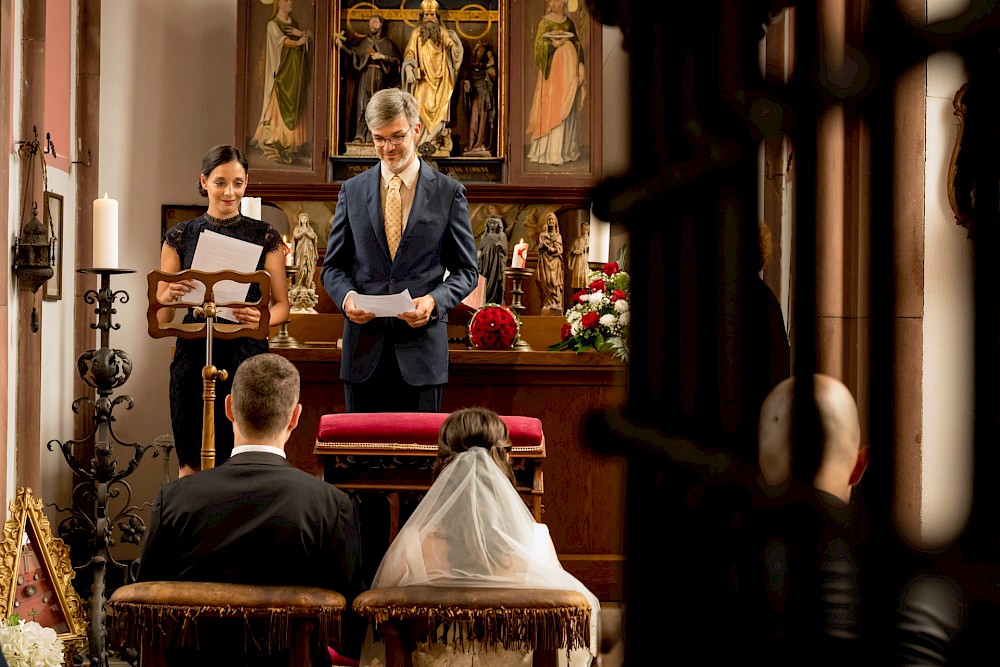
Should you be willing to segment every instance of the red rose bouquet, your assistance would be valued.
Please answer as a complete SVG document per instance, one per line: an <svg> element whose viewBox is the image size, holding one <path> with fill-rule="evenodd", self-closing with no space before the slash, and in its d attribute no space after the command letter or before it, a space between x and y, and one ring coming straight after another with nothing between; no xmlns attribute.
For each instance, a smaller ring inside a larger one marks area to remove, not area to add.
<svg viewBox="0 0 1000 667"><path fill-rule="evenodd" d="M475 349L486 350L510 350L519 337L520 322L512 310L508 307L495 304L486 304L473 314L468 325L468 331L470 342Z"/></svg>
<svg viewBox="0 0 1000 667"><path fill-rule="evenodd" d="M625 361L629 359L628 334L630 315L629 292L630 275L620 270L617 263L604 264L602 270L591 272L588 277L589 285L573 295L574 304L566 313L567 322L562 326L562 341L547 348L551 350L572 350L579 352L594 350L611 352L614 356Z"/></svg>

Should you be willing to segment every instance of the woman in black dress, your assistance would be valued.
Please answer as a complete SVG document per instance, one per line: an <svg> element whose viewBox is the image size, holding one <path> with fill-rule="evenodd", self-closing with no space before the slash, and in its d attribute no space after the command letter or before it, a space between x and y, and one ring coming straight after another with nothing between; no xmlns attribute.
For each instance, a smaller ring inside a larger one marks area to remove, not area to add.
<svg viewBox="0 0 1000 667"><path fill-rule="evenodd" d="M213 148L204 156L198 191L209 199L208 212L195 219L177 224L163 236L160 271L177 272L191 268L199 237L206 230L262 246L256 269L269 272L271 284L270 325L275 326L288 319L289 307L285 269L285 248L279 233L267 223L240 215L240 203L248 183L248 162L238 148L222 145ZM180 476L199 470L203 420L202 369L205 364L205 342L201 339L178 339L171 366L169 394L171 417ZM215 422L216 462L221 463L228 459L233 447L233 435L225 414L225 398L230 392L232 379L239 364L246 358L268 351L268 341L245 338L223 340L215 338L213 342L213 365L228 372L228 380L216 382ZM163 303L181 299L195 286L193 280L159 284L157 296ZM233 308L237 323L257 325L260 314L253 308ZM253 302L261 298L259 286L251 285L247 301ZM163 309L157 312L164 324L174 315L175 309ZM197 322L189 308L184 317L184 323ZM218 318L219 323L233 323L229 320Z"/></svg>

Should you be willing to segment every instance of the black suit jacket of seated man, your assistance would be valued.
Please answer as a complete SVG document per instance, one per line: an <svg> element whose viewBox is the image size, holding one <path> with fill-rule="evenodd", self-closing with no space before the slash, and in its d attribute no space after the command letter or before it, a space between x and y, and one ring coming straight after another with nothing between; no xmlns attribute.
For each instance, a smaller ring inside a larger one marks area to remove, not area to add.
<svg viewBox="0 0 1000 667"><path fill-rule="evenodd" d="M163 486L155 499L137 573L138 581L169 580L322 587L342 593L349 604L362 589L359 525L355 504L344 492L300 470L276 453L249 451L232 457L220 466L181 478ZM360 620L345 613L342 636L344 655L357 655L364 630Z"/></svg>

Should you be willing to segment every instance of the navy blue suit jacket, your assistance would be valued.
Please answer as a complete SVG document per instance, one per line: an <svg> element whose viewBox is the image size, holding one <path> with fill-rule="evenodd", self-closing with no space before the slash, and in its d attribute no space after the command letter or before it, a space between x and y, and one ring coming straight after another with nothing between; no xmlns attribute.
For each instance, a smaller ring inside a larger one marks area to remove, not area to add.
<svg viewBox="0 0 1000 667"><path fill-rule="evenodd" d="M448 378L447 313L472 292L478 280L475 244L463 185L421 163L411 209L394 261L390 259L383 218L379 164L344 183L340 191L322 271L323 285L338 308L350 290L367 295L391 295L408 289L413 298L429 294L434 297L438 313L423 327L413 328L398 318L376 318L361 326L345 320L340 379L361 383L371 375L377 364L387 338L392 342L402 377L410 386L444 385Z"/></svg>

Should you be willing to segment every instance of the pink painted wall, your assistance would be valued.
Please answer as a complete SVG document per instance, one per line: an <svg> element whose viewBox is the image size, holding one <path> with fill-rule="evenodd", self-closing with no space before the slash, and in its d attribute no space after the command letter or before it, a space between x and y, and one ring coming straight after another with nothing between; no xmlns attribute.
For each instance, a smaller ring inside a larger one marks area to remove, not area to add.
<svg viewBox="0 0 1000 667"><path fill-rule="evenodd" d="M45 110L44 127L40 129L40 140L44 141L44 133L48 132L55 147L57 158L46 154L46 164L69 173L71 159L76 159L71 144L70 119L71 107L71 34L72 13L71 0L46 0L45 81Z"/></svg>

